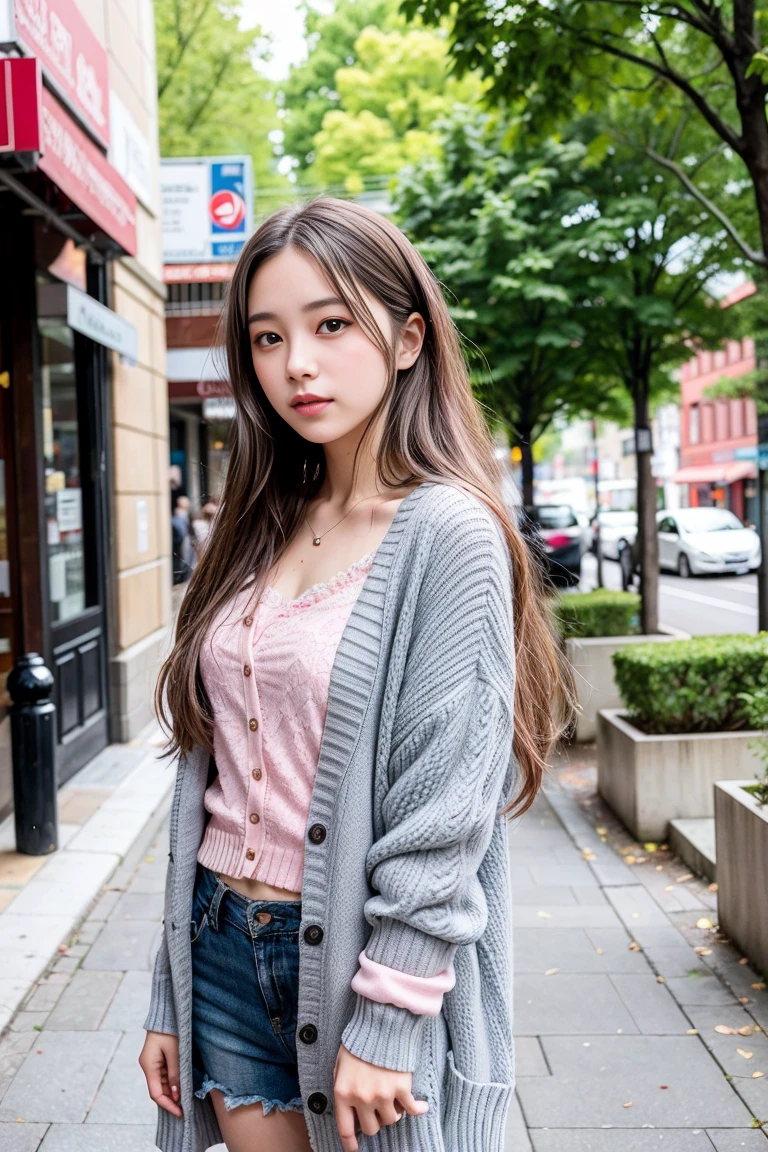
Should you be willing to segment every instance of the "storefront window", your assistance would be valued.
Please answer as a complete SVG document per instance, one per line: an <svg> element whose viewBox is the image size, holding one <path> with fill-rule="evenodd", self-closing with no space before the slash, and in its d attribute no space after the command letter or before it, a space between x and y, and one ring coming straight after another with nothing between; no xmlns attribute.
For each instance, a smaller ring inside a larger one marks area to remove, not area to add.
<svg viewBox="0 0 768 1152"><path fill-rule="evenodd" d="M38 279L38 325L40 341L45 489L45 506L51 623L66 621L80 613L86 608L85 561L83 530L82 465L78 416L74 334L66 322L66 289L64 285L49 280L41 275Z"/></svg>

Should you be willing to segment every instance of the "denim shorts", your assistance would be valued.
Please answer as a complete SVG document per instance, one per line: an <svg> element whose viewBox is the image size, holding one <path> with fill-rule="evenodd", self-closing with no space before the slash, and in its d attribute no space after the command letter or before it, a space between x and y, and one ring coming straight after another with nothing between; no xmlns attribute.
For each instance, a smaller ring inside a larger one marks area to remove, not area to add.
<svg viewBox="0 0 768 1152"><path fill-rule="evenodd" d="M204 1098L211 1089L221 1090L228 1111L240 1105L262 1103L264 1115L276 1107L279 1111L302 1111L297 1064L296 1040L299 970L299 933L302 901L251 900L227 886L212 871L198 863L190 928L193 978L192 1003L194 1088L196 1096Z"/></svg>

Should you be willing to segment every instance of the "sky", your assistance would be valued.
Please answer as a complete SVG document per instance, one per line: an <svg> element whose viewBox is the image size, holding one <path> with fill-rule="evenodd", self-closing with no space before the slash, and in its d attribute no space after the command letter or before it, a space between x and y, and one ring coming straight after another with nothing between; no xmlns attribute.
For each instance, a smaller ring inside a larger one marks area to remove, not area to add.
<svg viewBox="0 0 768 1152"><path fill-rule="evenodd" d="M240 0L243 17L241 23L244 28L260 24L265 32L272 34L273 40L272 52L273 58L269 63L263 65L261 70L272 79L277 80L286 77L290 65L304 59L302 0ZM330 0L313 0L313 6L324 11L331 7Z"/></svg>

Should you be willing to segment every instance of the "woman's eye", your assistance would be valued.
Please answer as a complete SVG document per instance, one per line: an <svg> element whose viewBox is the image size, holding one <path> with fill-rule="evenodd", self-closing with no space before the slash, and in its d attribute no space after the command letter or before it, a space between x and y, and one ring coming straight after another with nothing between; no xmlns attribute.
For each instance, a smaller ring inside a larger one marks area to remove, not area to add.
<svg viewBox="0 0 768 1152"><path fill-rule="evenodd" d="M326 334L335 334L339 332L349 325L349 322L338 318L332 318L324 321L320 324L318 331L322 333L324 329Z"/></svg>
<svg viewBox="0 0 768 1152"><path fill-rule="evenodd" d="M256 337L255 342L257 346L273 346L280 341L281 338L275 333L263 333Z"/></svg>

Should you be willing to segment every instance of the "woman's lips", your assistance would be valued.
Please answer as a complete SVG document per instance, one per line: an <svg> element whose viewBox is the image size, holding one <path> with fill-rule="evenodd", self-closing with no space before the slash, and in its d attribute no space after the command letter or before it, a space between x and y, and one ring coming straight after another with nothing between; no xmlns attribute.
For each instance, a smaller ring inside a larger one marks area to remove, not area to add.
<svg viewBox="0 0 768 1152"><path fill-rule="evenodd" d="M312 401L294 404L294 410L302 414L309 415L317 414L325 409L333 400L323 400L321 401Z"/></svg>

